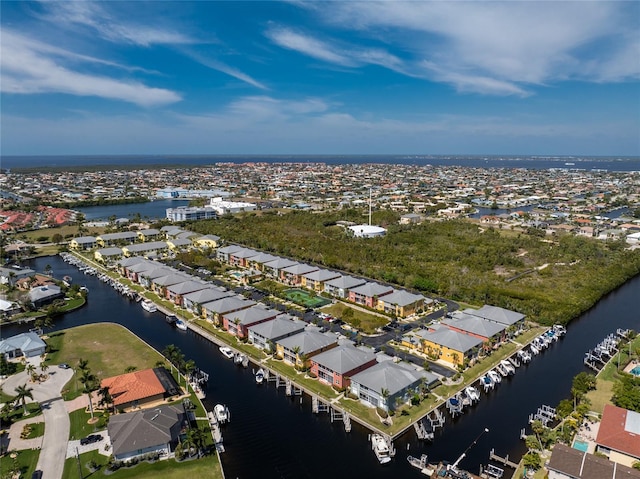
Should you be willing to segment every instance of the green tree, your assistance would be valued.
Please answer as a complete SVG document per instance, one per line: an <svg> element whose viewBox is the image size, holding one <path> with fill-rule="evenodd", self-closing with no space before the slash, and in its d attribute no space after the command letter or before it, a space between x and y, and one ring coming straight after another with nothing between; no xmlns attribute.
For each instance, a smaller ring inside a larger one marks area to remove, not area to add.
<svg viewBox="0 0 640 479"><path fill-rule="evenodd" d="M99 388L99 383L97 378L91 371L87 368L81 371L81 376L79 380L83 386L82 392L87 395L88 399L91 418L92 420L94 417L93 404L91 394Z"/></svg>
<svg viewBox="0 0 640 479"><path fill-rule="evenodd" d="M542 462L541 458L539 454L535 452L528 452L523 458L523 463L525 467L529 469L538 470L542 466Z"/></svg>
<svg viewBox="0 0 640 479"><path fill-rule="evenodd" d="M27 412L26 405L26 398L33 399L33 388L29 388L25 383L24 385L16 387L14 390L16 394L14 401L17 403L21 403L23 407L23 412L26 416Z"/></svg>

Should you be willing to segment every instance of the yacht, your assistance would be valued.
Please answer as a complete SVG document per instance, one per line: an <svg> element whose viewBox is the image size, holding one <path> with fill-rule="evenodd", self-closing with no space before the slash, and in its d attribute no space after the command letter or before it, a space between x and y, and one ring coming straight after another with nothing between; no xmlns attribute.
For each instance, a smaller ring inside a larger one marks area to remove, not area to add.
<svg viewBox="0 0 640 479"><path fill-rule="evenodd" d="M479 401L480 395L480 391L476 388L472 386L467 386L465 389L465 393L467 397L471 400L472 403Z"/></svg>
<svg viewBox="0 0 640 479"><path fill-rule="evenodd" d="M513 375L515 372L515 367L509 361L505 360L501 360L500 363L500 367L501 365L503 369L505 369L508 375Z"/></svg>
<svg viewBox="0 0 640 479"><path fill-rule="evenodd" d="M174 324L175 324L176 328L180 329L179 330L185 331L189 328L187 328L187 324L182 320L181 319L177 319Z"/></svg>
<svg viewBox="0 0 640 479"><path fill-rule="evenodd" d="M265 373L264 369L260 368L256 373L255 375L255 379L257 384L262 384L264 381L265 377Z"/></svg>
<svg viewBox="0 0 640 479"><path fill-rule="evenodd" d="M380 464L385 464L391 462L391 455L389 446L386 440L382 435L373 433L370 437L372 448Z"/></svg>
<svg viewBox="0 0 640 479"><path fill-rule="evenodd" d="M150 312L155 312L157 311L157 307L153 301L147 300L143 300L141 303L142 308L147 311Z"/></svg>
<svg viewBox="0 0 640 479"><path fill-rule="evenodd" d="M487 376L495 383L500 383L502 379L502 378L495 370L491 370L487 372Z"/></svg>
<svg viewBox="0 0 640 479"><path fill-rule="evenodd" d="M228 347L224 346L221 346L219 349L222 354L227 358L229 359L233 359L234 357L234 353L232 349Z"/></svg>
<svg viewBox="0 0 640 479"><path fill-rule="evenodd" d="M228 408L224 405L220 404L216 404L214 408L214 415L216 419L219 424L223 424L230 421L230 414Z"/></svg>

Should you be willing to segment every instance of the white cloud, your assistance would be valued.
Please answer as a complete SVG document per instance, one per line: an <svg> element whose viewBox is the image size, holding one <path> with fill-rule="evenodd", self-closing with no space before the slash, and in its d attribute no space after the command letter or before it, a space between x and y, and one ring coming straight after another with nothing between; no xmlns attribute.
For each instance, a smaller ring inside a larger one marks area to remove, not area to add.
<svg viewBox="0 0 640 479"><path fill-rule="evenodd" d="M387 42L393 48L412 53L412 58L393 70L452 84L461 91L475 91L483 93L524 95L530 85L540 85L570 79L593 81L626 81L640 78L639 45L640 9L635 2L488 2L395 2L334 2L319 8L314 4L307 4L308 10L322 17L327 23Z"/></svg>
<svg viewBox="0 0 640 479"><path fill-rule="evenodd" d="M306 35L301 34L287 28L272 28L266 31L267 37L279 46L305 54L319 60L344 66L355 66L354 62L349 58L337 52L335 48L324 42Z"/></svg>
<svg viewBox="0 0 640 479"><path fill-rule="evenodd" d="M260 89L268 90L267 86L241 71L222 62L214 59L209 58L192 50L191 50L182 47L181 52L195 61L207 67L221 72Z"/></svg>
<svg viewBox="0 0 640 479"><path fill-rule="evenodd" d="M63 64L64 59L85 60L91 63L109 63L56 48L30 39L5 28L2 33L2 55L0 59L1 71L1 90L6 93L23 94L46 93L63 93L81 96L93 96L124 101L147 107L172 103L178 101L182 98L178 93L165 89L149 87L141 83L133 81L126 81L75 71Z"/></svg>

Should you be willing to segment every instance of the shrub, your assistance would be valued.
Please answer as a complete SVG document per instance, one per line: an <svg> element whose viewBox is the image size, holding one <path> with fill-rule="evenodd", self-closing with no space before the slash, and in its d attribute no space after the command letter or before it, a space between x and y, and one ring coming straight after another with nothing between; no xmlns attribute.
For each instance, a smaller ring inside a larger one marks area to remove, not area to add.
<svg viewBox="0 0 640 479"><path fill-rule="evenodd" d="M387 418L389 414L384 409L377 407L379 408L376 408L377 413L381 418L385 419Z"/></svg>

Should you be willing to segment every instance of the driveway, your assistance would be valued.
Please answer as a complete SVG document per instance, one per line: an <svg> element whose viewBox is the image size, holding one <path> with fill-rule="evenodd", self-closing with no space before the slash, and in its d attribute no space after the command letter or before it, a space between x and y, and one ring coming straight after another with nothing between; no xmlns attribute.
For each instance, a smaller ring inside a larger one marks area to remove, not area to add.
<svg viewBox="0 0 640 479"><path fill-rule="evenodd" d="M45 425L45 433L42 439L42 447L36 468L44 471L43 479L61 479L63 471L70 431L70 420L64 402L60 394L64 386L73 376L73 369L62 369L52 366L49 370L49 376L47 380L41 383L30 383L26 371L17 374L6 379L1 388L8 394L13 394L16 387L24 384L33 389L32 393L35 401L40 403L43 413Z"/></svg>

